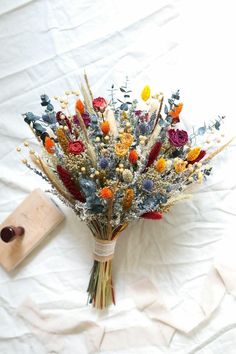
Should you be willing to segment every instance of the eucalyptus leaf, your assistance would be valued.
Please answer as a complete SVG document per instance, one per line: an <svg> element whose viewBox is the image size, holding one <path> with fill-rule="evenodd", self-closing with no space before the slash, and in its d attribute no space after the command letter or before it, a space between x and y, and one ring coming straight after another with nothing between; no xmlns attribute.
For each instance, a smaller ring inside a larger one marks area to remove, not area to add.
<svg viewBox="0 0 236 354"><path fill-rule="evenodd" d="M204 126L199 128L198 129L198 135L204 135L206 131L206 127Z"/></svg>

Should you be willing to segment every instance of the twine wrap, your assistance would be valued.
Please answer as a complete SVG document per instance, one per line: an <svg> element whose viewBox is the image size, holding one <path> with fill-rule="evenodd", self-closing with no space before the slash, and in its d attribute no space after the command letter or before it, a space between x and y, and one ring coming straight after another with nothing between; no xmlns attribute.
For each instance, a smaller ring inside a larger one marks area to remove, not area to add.
<svg viewBox="0 0 236 354"><path fill-rule="evenodd" d="M93 252L94 256L94 260L96 260L100 262L105 262L111 260L113 257L116 243L116 239L110 240L103 240L95 238L94 239L94 250Z"/></svg>

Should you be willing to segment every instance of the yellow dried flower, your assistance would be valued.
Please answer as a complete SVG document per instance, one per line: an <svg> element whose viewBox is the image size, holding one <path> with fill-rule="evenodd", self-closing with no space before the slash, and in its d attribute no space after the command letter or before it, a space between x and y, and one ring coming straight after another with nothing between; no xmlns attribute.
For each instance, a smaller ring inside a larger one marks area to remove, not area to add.
<svg viewBox="0 0 236 354"><path fill-rule="evenodd" d="M125 146L130 147L132 144L134 139L132 135L128 133L124 133L122 134L120 139L121 139L122 144L127 145Z"/></svg>
<svg viewBox="0 0 236 354"><path fill-rule="evenodd" d="M128 209L132 206L132 202L134 198L134 192L132 188L130 188L126 190L124 196L122 206L123 204L123 209L127 210Z"/></svg>
<svg viewBox="0 0 236 354"><path fill-rule="evenodd" d="M68 140L64 131L63 128L58 128L56 132L56 133L58 140L59 143L61 147L65 154L66 152L67 154L68 144Z"/></svg>
<svg viewBox="0 0 236 354"><path fill-rule="evenodd" d="M196 147L192 149L191 149L188 154L187 156L187 160L189 161L193 161L198 158L199 155L201 151L201 148L200 147Z"/></svg>
<svg viewBox="0 0 236 354"><path fill-rule="evenodd" d="M141 98L144 100L142 101L147 101L150 97L151 91L150 86L146 85L143 89L141 93Z"/></svg>
<svg viewBox="0 0 236 354"><path fill-rule="evenodd" d="M165 159L161 157L156 163L156 167L155 165L157 172L162 173L165 171L166 167L166 161Z"/></svg>
<svg viewBox="0 0 236 354"><path fill-rule="evenodd" d="M129 147L128 146L121 143L117 143L115 146L115 152L118 157L122 157L126 155L129 149Z"/></svg>
<svg viewBox="0 0 236 354"><path fill-rule="evenodd" d="M175 172L178 173L184 172L186 169L187 161L184 161L180 159L181 160L179 160L174 164Z"/></svg>
<svg viewBox="0 0 236 354"><path fill-rule="evenodd" d="M127 119L128 117L127 113L124 111L123 110L122 114L121 114L123 119Z"/></svg>

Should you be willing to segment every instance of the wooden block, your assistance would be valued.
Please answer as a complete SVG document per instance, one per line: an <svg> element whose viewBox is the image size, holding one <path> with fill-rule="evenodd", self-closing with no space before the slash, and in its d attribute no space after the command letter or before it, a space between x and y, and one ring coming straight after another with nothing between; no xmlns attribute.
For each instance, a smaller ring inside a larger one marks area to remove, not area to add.
<svg viewBox="0 0 236 354"><path fill-rule="evenodd" d="M1 225L1 229L6 226L22 226L25 230L24 236L19 236L14 240L8 243L3 242L0 237L0 264L8 271L13 270L19 263L23 261L26 256L59 224L61 223L64 218L64 214L60 210L46 194L39 189L36 189L29 194L24 200L4 221Z"/></svg>

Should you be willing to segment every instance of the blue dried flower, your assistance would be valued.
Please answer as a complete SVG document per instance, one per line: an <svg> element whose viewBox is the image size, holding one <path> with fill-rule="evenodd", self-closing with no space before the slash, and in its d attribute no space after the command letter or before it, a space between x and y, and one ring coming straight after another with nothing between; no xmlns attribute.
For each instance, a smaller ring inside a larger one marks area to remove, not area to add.
<svg viewBox="0 0 236 354"><path fill-rule="evenodd" d="M145 179L142 184L143 188L144 189L148 191L151 191L153 189L154 183L153 181L149 179Z"/></svg>
<svg viewBox="0 0 236 354"><path fill-rule="evenodd" d="M108 167L109 163L108 159L104 158L101 158L99 162L99 165L101 169L106 169Z"/></svg>
<svg viewBox="0 0 236 354"><path fill-rule="evenodd" d="M147 125L145 123L141 123L139 126L139 130L141 134L141 135L145 135L147 132Z"/></svg>

